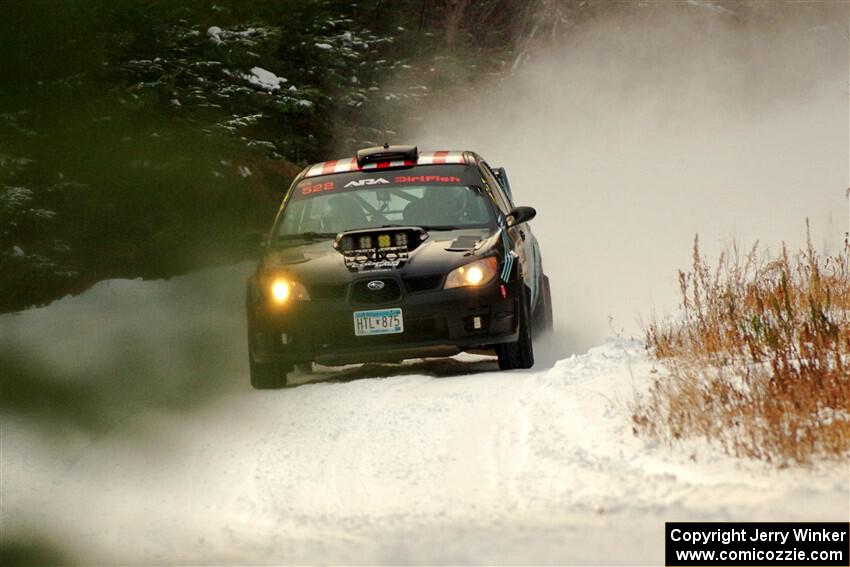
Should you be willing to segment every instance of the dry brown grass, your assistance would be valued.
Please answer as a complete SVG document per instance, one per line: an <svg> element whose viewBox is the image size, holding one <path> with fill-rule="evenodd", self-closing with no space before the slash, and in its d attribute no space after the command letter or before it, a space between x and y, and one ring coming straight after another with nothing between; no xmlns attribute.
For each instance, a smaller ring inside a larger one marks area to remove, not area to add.
<svg viewBox="0 0 850 567"><path fill-rule="evenodd" d="M779 257L771 257L756 246L743 255L735 246L722 256L712 270L694 242L692 271L678 273L682 300L678 318L652 322L646 326L646 347L664 368L648 393L637 398L633 417L635 432L669 441L700 436L725 448L729 453L779 463L808 462L817 457L842 459L850 455L850 274L847 251L832 257L820 257L809 242L805 249L791 255L784 247Z"/></svg>

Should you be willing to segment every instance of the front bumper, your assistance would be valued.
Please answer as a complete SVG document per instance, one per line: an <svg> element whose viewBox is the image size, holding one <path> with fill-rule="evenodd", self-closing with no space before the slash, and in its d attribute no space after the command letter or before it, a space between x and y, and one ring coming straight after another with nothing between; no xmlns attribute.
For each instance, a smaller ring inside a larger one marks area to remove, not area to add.
<svg viewBox="0 0 850 567"><path fill-rule="evenodd" d="M390 303L370 304L355 303L348 299L340 301L292 301L281 307L270 305L249 292L248 311L249 342L252 356L258 361L276 360L287 363L314 361L330 365L380 361L392 361L429 356L448 356L464 350L486 349L498 344L517 340L518 284L505 284L505 298L502 294L499 279L485 286L411 293L405 292L399 300ZM355 336L353 312L398 307L402 309L404 321L404 333L370 336ZM475 328L476 317L480 328Z"/></svg>

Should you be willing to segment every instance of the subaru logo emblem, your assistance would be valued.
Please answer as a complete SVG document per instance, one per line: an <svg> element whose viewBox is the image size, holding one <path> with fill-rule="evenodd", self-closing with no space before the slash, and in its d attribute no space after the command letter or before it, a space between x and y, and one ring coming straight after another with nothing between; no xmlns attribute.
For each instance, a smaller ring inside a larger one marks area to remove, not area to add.
<svg viewBox="0 0 850 567"><path fill-rule="evenodd" d="M368 282L367 287L367 288L371 290L376 291L383 289L385 286L384 282L379 280L375 280Z"/></svg>

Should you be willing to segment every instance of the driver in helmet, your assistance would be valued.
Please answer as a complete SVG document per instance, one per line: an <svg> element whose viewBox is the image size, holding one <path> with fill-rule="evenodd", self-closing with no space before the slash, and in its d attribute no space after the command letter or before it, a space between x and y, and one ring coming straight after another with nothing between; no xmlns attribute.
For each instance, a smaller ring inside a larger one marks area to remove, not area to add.
<svg viewBox="0 0 850 567"><path fill-rule="evenodd" d="M412 225L437 226L451 226L462 222L466 215L467 201L466 197L467 189L458 187L426 187L421 198L407 205L403 215L406 222Z"/></svg>

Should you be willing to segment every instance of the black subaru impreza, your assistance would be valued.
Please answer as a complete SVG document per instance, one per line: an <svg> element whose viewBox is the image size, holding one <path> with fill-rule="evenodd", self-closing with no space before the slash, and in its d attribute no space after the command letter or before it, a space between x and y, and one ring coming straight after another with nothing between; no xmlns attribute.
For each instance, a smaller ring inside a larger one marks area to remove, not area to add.
<svg viewBox="0 0 850 567"><path fill-rule="evenodd" d="M311 368L313 363L336 365L367 362L396 362L412 358L451 356L461 351L496 353L500 369L531 368L534 362L532 337L552 329L552 307L548 279L544 274L539 246L528 223L537 213L532 207L515 207L505 170L491 168L476 152L419 152L415 146L386 146L358 151L356 157L314 164L300 173L287 192L265 244L265 253L247 287L247 317L251 384L256 388L286 387L288 374L296 367Z"/></svg>

